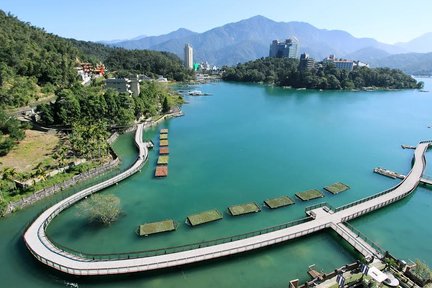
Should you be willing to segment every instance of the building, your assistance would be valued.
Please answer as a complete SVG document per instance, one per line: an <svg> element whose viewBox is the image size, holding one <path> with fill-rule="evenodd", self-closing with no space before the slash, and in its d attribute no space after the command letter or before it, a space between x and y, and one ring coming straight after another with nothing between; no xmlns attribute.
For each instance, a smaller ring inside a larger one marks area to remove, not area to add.
<svg viewBox="0 0 432 288"><path fill-rule="evenodd" d="M326 63L333 63L338 70L343 70L352 71L354 66L354 61L340 58L339 59L334 56L336 55L330 55L330 56L324 59L323 62Z"/></svg>
<svg viewBox="0 0 432 288"><path fill-rule="evenodd" d="M270 46L269 57L284 58L284 57L289 58L298 58L299 46L299 42L297 38L293 37L288 39L283 42L279 42L278 40L273 40L271 45Z"/></svg>
<svg viewBox="0 0 432 288"><path fill-rule="evenodd" d="M193 49L190 44L186 44L184 50L184 63L187 68L192 69L193 69Z"/></svg>
<svg viewBox="0 0 432 288"><path fill-rule="evenodd" d="M315 64L315 60L308 55L309 54L303 53L300 57L300 62L299 66L300 70L309 70L313 68Z"/></svg>
<svg viewBox="0 0 432 288"><path fill-rule="evenodd" d="M126 78L109 78L105 80L106 88L109 89L107 88L113 89L120 93L125 93L132 94L132 92L130 88L130 80Z"/></svg>
<svg viewBox="0 0 432 288"><path fill-rule="evenodd" d="M130 90L132 91L132 95L134 96L138 96L140 93L140 80L138 75L134 75L130 77Z"/></svg>

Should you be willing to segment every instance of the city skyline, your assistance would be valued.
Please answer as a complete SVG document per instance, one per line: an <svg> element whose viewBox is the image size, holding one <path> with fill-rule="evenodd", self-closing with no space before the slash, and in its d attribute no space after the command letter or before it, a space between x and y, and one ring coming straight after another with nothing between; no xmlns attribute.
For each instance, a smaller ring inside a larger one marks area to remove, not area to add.
<svg viewBox="0 0 432 288"><path fill-rule="evenodd" d="M222 0L217 2L197 3L191 0L182 1L181 5L171 0L161 1L149 5L137 0L130 0L124 3L129 7L119 14L118 3L111 0L85 2L81 0L70 2L60 2L52 0L48 0L37 3L29 0L5 0L0 5L0 9L11 13L23 21L28 22L49 32L64 37L90 41L129 39L142 35L150 36L166 34L180 28L184 28L201 33L216 27L246 19L257 15L261 15L279 22L288 22L295 21L306 22L320 29L337 30L344 30L358 38L373 38L381 42L388 43L405 42L430 32L431 22L428 13L432 7L432 2L425 0L415 0L395 5L394 1L387 0L377 1L368 0L360 2L352 1L329 0L325 2L313 0L308 0L300 2L276 0L264 3L256 0L250 1L241 0L233 2Z"/></svg>

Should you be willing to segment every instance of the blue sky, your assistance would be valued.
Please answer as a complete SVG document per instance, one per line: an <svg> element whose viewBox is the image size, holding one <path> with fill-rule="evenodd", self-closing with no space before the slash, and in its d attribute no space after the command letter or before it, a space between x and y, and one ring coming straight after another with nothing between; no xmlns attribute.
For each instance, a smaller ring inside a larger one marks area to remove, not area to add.
<svg viewBox="0 0 432 288"><path fill-rule="evenodd" d="M386 43L391 43L410 40L432 30L432 0L265 0L158 0L125 0L121 1L107 0L0 0L0 9L10 12L22 20L44 28L49 32L62 36L84 40L105 40L134 38L139 35L158 35L167 33L182 27L198 32L203 32L212 28L258 15L262 15L279 22L300 21L307 22L319 28L344 30L358 37L370 37Z"/></svg>

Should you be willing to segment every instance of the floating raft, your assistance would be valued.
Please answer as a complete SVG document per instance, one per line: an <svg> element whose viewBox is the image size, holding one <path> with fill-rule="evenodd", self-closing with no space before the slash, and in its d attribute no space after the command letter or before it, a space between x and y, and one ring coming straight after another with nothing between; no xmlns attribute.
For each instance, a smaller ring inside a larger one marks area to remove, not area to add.
<svg viewBox="0 0 432 288"><path fill-rule="evenodd" d="M162 165L161 166L157 166L155 172L155 177L166 177L168 174L168 166Z"/></svg>
<svg viewBox="0 0 432 288"><path fill-rule="evenodd" d="M168 140L160 140L160 147L168 146L169 143Z"/></svg>
<svg viewBox="0 0 432 288"><path fill-rule="evenodd" d="M189 225L194 226L195 226L215 221L219 220L223 218L223 216L218 210L214 209L215 210L210 210L188 216L186 220Z"/></svg>
<svg viewBox="0 0 432 288"><path fill-rule="evenodd" d="M337 194L345 191L351 188L347 185L343 183L339 182L338 182L331 185L324 187L325 190L333 194Z"/></svg>
<svg viewBox="0 0 432 288"><path fill-rule="evenodd" d="M160 134L168 134L168 129L165 128L160 130Z"/></svg>
<svg viewBox="0 0 432 288"><path fill-rule="evenodd" d="M320 198L324 197L324 195L319 191L315 189L311 190L308 190L303 192L299 192L295 194L300 200L304 201L308 201L313 199Z"/></svg>
<svg viewBox="0 0 432 288"><path fill-rule="evenodd" d="M170 219L162 221L149 223L148 223L141 225L140 225L138 230L139 236L147 236L153 234L165 232L172 231L176 230L176 223L172 220Z"/></svg>
<svg viewBox="0 0 432 288"><path fill-rule="evenodd" d="M272 209L274 209L282 207L287 206L294 204L294 201L287 196L276 197L278 198L268 199L264 201L264 202L266 206Z"/></svg>
<svg viewBox="0 0 432 288"><path fill-rule="evenodd" d="M168 155L169 153L169 148L167 147L160 147L159 152L160 155Z"/></svg>
<svg viewBox="0 0 432 288"><path fill-rule="evenodd" d="M165 155L161 156L158 157L157 165L167 165L169 160L169 156Z"/></svg>
<svg viewBox="0 0 432 288"><path fill-rule="evenodd" d="M228 207L228 212L233 216L237 216L245 214L260 212L261 210L259 206L254 202L250 202L252 203L241 204L239 205L235 205Z"/></svg>
<svg viewBox="0 0 432 288"><path fill-rule="evenodd" d="M167 140L168 138L168 134L160 134L160 138L159 136L160 140Z"/></svg>

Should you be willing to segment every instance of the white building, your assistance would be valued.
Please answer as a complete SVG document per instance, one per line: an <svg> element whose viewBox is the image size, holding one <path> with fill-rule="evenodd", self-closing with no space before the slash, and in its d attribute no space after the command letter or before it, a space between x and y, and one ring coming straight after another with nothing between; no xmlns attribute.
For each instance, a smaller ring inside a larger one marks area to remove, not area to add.
<svg viewBox="0 0 432 288"><path fill-rule="evenodd" d="M193 69L193 49L190 44L186 44L184 50L184 63L187 68L192 69Z"/></svg>

